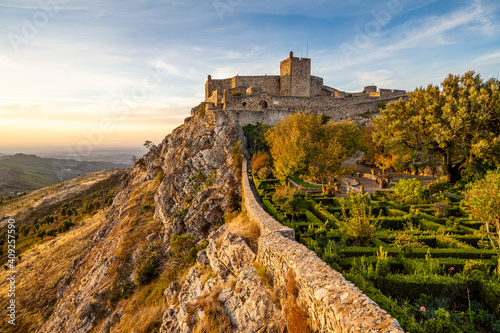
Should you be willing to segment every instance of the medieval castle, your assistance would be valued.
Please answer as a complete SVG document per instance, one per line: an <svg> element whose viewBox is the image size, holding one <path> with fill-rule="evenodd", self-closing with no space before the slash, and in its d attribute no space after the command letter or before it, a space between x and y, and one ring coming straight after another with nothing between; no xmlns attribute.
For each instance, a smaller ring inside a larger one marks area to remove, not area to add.
<svg viewBox="0 0 500 333"><path fill-rule="evenodd" d="M378 104L382 101L389 101L407 97L406 91L391 89L379 89L375 86L366 86L362 92L349 93L324 85L323 78L311 75L311 59L294 57L291 51L289 58L280 62L280 75L248 76L236 76L225 79L214 79L209 75L205 87L205 104L208 110L262 111L267 112L279 111L286 112L306 111L312 113L319 113L328 115L335 119L346 119L367 112L377 112L379 108Z"/></svg>

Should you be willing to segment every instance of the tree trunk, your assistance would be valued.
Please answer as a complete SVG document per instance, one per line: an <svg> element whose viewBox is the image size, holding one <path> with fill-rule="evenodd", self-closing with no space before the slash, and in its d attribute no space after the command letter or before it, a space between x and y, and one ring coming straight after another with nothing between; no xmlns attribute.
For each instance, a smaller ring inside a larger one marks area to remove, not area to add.
<svg viewBox="0 0 500 333"><path fill-rule="evenodd" d="M496 246L494 241L490 233L489 224L489 222L484 223L486 224L487 235L490 240L491 243L494 249L496 249ZM497 231L499 234L499 238L500 236L500 232L497 227ZM500 245L500 237L499 239L499 247Z"/></svg>
<svg viewBox="0 0 500 333"><path fill-rule="evenodd" d="M498 248L500 251L500 220L496 220L496 221L495 225L498 236ZM500 270L500 268L498 269ZM500 271L499 272L500 275Z"/></svg>
<svg viewBox="0 0 500 333"><path fill-rule="evenodd" d="M447 153L443 156L443 167L446 171L446 181L449 182L454 183L460 180L461 176L460 176L462 169L463 163L464 165L465 160L461 160L461 161L454 164L453 163L451 158L451 154Z"/></svg>

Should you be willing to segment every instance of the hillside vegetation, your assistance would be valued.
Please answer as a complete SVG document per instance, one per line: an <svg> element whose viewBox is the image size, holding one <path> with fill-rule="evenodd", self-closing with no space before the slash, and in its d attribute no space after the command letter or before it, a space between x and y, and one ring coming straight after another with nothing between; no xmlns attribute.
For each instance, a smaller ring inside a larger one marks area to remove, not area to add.
<svg viewBox="0 0 500 333"><path fill-rule="evenodd" d="M0 205L0 259L5 269L0 271L0 279L5 280L9 261L7 257L7 219L15 219L16 241L15 247L17 271L22 272L16 286L18 307L17 316L21 318L15 328L17 332L33 331L50 313L52 307L57 298L57 290L55 286L77 257L86 251L92 243L92 237L105 220L105 213L112 201L113 196L125 171L118 169L110 169L81 176L75 179L32 192L24 196L5 200ZM0 303L2 307L7 308L7 284L4 284L0 292Z"/></svg>
<svg viewBox="0 0 500 333"><path fill-rule="evenodd" d="M79 161L68 159L64 159L42 158L35 155L16 154L14 155L0 157L0 197L27 191L35 190L77 177L77 176L110 168L122 168L128 166L109 162L99 162Z"/></svg>

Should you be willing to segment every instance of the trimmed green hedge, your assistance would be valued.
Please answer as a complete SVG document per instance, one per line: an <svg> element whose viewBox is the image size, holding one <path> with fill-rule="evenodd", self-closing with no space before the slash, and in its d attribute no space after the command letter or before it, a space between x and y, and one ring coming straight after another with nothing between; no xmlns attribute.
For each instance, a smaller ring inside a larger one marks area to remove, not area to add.
<svg viewBox="0 0 500 333"><path fill-rule="evenodd" d="M363 290L363 293L385 310L398 321L402 328L407 332L417 332L415 333L423 332L423 328L416 322L414 316L408 311L412 311L408 308L404 308L397 304L397 302L390 297L383 294L380 290L375 287L373 283L367 280L360 275L355 273L344 274L347 279L356 285L359 289Z"/></svg>
<svg viewBox="0 0 500 333"><path fill-rule="evenodd" d="M406 213L409 213L410 209L410 206L406 205L402 205L391 202L387 202L387 205L388 209L393 208L391 209L396 209L402 211Z"/></svg>
<svg viewBox="0 0 500 333"><path fill-rule="evenodd" d="M454 221L459 222L460 226L461 225L472 229L479 230L483 223L479 221L473 221L466 219L457 219Z"/></svg>
<svg viewBox="0 0 500 333"><path fill-rule="evenodd" d="M423 294L437 298L440 297L453 297L462 301L467 301L467 282L455 277L431 275L426 276L418 275L394 275L390 274L386 276L373 276L369 278L379 290L384 294L394 297L398 296L402 298L407 298L411 300L416 300Z"/></svg>
<svg viewBox="0 0 500 333"><path fill-rule="evenodd" d="M308 210L305 212L306 216L306 221L314 224L318 224L323 225L323 223L315 214Z"/></svg>
<svg viewBox="0 0 500 333"><path fill-rule="evenodd" d="M449 237L456 239L462 242L470 245L477 248L478 244L478 243L481 239L485 242L489 242L489 238L488 240L486 237L467 235L450 235Z"/></svg>
<svg viewBox="0 0 500 333"><path fill-rule="evenodd" d="M442 225L446 225L446 218L441 218L428 214L420 212L419 217L425 218L425 219Z"/></svg>
<svg viewBox="0 0 500 333"><path fill-rule="evenodd" d="M370 218L371 221L374 221L378 219L381 228L385 229L398 230L404 230L404 229L406 225L409 221L409 219L400 217L383 217L379 218Z"/></svg>
<svg viewBox="0 0 500 333"><path fill-rule="evenodd" d="M386 276L373 275L369 278L373 283L376 288L386 295L395 296L416 300L423 294L437 298L442 297L452 298L456 301L467 304L469 294L472 299L481 302L483 300L498 317L500 314L500 284L482 280L466 279L455 276L442 276L432 275L428 276L414 275L394 275L390 274Z"/></svg>
<svg viewBox="0 0 500 333"><path fill-rule="evenodd" d="M439 229L445 227L441 224L440 224L430 221L426 219L420 219L419 223L421 228L421 229L425 230L436 231Z"/></svg>
<svg viewBox="0 0 500 333"><path fill-rule="evenodd" d="M480 291L482 300L486 303L495 314L495 315L500 316L500 284L486 281L480 281Z"/></svg>
<svg viewBox="0 0 500 333"><path fill-rule="evenodd" d="M387 215L390 217L399 217L406 216L407 214L407 212L398 209L392 208L387 208Z"/></svg>
<svg viewBox="0 0 500 333"><path fill-rule="evenodd" d="M436 235L436 247L441 248L454 248L469 249L474 248L474 247L468 244L462 242L454 238L444 235Z"/></svg>
<svg viewBox="0 0 500 333"><path fill-rule="evenodd" d="M262 202L264 210L271 216L275 219L281 223L283 223L287 220L286 219L283 214L282 214L276 210L275 206L269 200L265 199L263 199Z"/></svg>
<svg viewBox="0 0 500 333"><path fill-rule="evenodd" d="M444 249L412 248L412 252L408 256L412 258L425 258L428 249L432 258L445 258L449 257L461 259L490 259L494 256L497 256L497 252L494 250L462 249ZM339 253L346 257L375 256L379 249L375 247L347 247L339 249ZM401 249L393 247L383 249L388 252L388 256L396 257L401 254Z"/></svg>

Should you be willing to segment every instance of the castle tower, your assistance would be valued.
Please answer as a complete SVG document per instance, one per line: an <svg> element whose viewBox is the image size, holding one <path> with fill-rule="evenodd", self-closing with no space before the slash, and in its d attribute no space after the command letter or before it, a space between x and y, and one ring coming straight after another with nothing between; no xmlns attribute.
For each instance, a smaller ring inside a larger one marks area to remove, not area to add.
<svg viewBox="0 0 500 333"><path fill-rule="evenodd" d="M290 57L287 59L280 62L280 96L288 96L311 97L311 59L307 58L298 58L293 56L293 52L290 52Z"/></svg>

